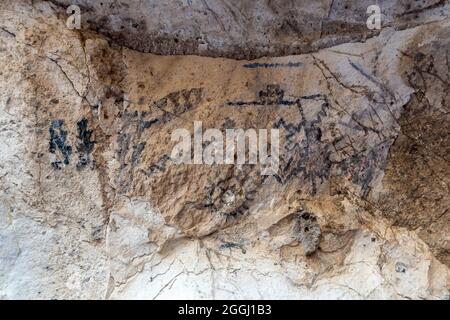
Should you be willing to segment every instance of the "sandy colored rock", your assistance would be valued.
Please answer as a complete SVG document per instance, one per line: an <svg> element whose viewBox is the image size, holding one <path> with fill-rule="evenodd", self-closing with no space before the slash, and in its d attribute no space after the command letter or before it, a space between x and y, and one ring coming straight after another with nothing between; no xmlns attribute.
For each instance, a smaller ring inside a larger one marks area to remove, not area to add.
<svg viewBox="0 0 450 320"><path fill-rule="evenodd" d="M427 9L409 8L426 19L410 25L400 19L363 42L355 42L359 36L343 37L309 53L251 60L232 60L224 57L243 58L231 44L246 42L238 36L207 53L218 58L187 55L162 56L134 50L122 42L130 41L95 29L68 30L64 9L49 1L3 1L0 5L0 226L0 297L4 299L29 298L120 299L196 298L235 299L449 299L449 127L449 33L448 4L426 3ZM194 135L194 121L201 121L203 129L280 129L280 167L275 176L261 176L261 165L175 164L172 158L172 132L182 127ZM253 55L282 55L286 52L275 45L267 51L254 49ZM153 53L198 53L187 50L161 47ZM329 4L318 2L316 14L328 13ZM153 24L143 31L151 44ZM219 40L221 33L211 31L207 36ZM328 24L339 14L332 9ZM138 9L131 7L123 12L132 14ZM331 26L324 29L332 37Z"/></svg>

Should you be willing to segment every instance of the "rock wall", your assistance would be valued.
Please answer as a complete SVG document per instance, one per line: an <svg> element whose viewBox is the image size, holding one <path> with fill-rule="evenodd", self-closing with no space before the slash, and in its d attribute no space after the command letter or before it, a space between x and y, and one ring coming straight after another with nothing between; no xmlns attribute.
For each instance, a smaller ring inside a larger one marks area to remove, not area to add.
<svg viewBox="0 0 450 320"><path fill-rule="evenodd" d="M199 30L209 30L205 37L214 44L204 54L212 57L182 55L162 56L148 53L178 54L199 53L185 43L198 34L188 30L179 43L157 42L153 31L172 33L180 22L168 15L166 28L148 22L135 33L115 32L112 1L103 1L104 12L87 0L81 4L88 9L89 28L71 30L67 28L64 1L3 1L0 5L0 283L0 297L4 299L124 299L190 298L243 299L449 299L450 238L449 197L450 180L449 95L450 86L448 2L428 1L421 8L391 2L387 16L393 21L376 34L367 35L364 28L353 28L350 36L340 29L334 29L345 1L305 3L296 4L308 17L298 30L306 42L306 21L312 21L312 45L290 49L289 27L269 28L271 22L285 16L289 8L275 1L255 1L241 9L228 4L229 15L240 11L234 32L212 23L210 19L226 20L225 1L202 2L209 14L197 21L196 0L179 9L192 16ZM262 176L260 165L176 164L172 158L171 132L182 127L194 135L194 121L201 121L203 128L280 129L280 166L276 175ZM270 46L258 49L251 41L264 44L260 37L266 28L272 30L268 42L280 32L287 36ZM258 9L263 19L251 24L242 17ZM121 14L134 16L137 6L121 4ZM412 22L403 21L412 12L419 17ZM317 22L326 25L317 38ZM237 59L276 55L251 61ZM165 12L176 15L168 3ZM221 41L226 30L231 39ZM236 49L240 42L251 47Z"/></svg>
<svg viewBox="0 0 450 320"><path fill-rule="evenodd" d="M379 5L383 15L383 27L403 29L447 18L449 5L448 0L377 0L321 0L317 1L299 0L294 1L276 0L210 0L128 1L106 0L99 1L85 0L51 0L65 10L71 4L79 5L83 14L82 19L83 25L109 37L116 43L139 51L167 55L177 55L191 54L238 59L254 59L266 56L278 56L307 53L342 43L360 41L378 34L379 30L371 30L367 28L368 6Z"/></svg>

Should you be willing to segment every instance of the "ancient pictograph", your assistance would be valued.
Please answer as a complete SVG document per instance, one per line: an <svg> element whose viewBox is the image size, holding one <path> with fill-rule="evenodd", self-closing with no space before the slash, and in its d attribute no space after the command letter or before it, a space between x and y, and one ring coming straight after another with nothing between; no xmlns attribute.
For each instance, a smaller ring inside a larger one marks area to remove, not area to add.
<svg viewBox="0 0 450 320"><path fill-rule="evenodd" d="M92 139L93 130L88 130L88 121L85 117L77 123L78 135L77 137L79 142L76 147L79 159L77 165L77 170L87 166L91 163L92 159L91 158L91 154L94 149L95 143Z"/></svg>
<svg viewBox="0 0 450 320"><path fill-rule="evenodd" d="M67 132L64 128L64 120L52 120L49 130L50 139L49 144L49 152L57 156L58 150L61 155L51 162L52 167L55 169L60 170L62 165L69 165L72 152L72 147L69 145L67 145Z"/></svg>
<svg viewBox="0 0 450 320"><path fill-rule="evenodd" d="M73 152L73 147L69 144L68 131L64 129L65 125L64 120L52 120L49 130L49 151L56 159L51 161L51 165L54 169L58 170L62 169L62 165L67 166L70 164L70 159ZM76 165L76 169L82 169L93 163L91 155L95 147L95 143L92 139L93 130L88 130L88 120L84 118L77 122L77 132L78 130L76 150L78 157L78 161Z"/></svg>
<svg viewBox="0 0 450 320"><path fill-rule="evenodd" d="M331 164L329 160L329 156L332 151L331 146L321 143L321 131L320 124L327 113L330 107L327 95L319 94L308 96L303 96L291 99L285 97L285 91L278 85L268 85L265 90L261 90L258 94L257 99L250 101L237 101L227 103L232 106L242 107L249 106L270 106L276 108L286 106L290 106L295 107L298 113L298 121L294 122L285 120L281 112L276 121L272 124L274 128L283 129L285 137L285 141L281 155L282 158L280 172L276 177L279 183L283 184L294 177L298 177L302 176L310 185L312 194L317 193L317 184L329 177ZM317 112L313 119L307 120L304 114L303 105L303 101L313 101Z"/></svg>

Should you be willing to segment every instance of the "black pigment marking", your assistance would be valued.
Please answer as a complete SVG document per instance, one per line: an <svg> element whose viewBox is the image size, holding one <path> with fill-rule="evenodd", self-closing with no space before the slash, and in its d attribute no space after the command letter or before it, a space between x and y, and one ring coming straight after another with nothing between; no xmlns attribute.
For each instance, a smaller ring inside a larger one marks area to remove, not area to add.
<svg viewBox="0 0 450 320"><path fill-rule="evenodd" d="M145 120L141 120L139 124L139 130L140 132L144 131L144 130L149 128L154 124L159 122L159 120L157 119L153 119L149 121Z"/></svg>
<svg viewBox="0 0 450 320"><path fill-rule="evenodd" d="M303 63L299 62L289 62L287 63L252 63L243 65L244 68L254 69L257 68L286 68L284 67L291 68L302 67L303 65Z"/></svg>
<svg viewBox="0 0 450 320"><path fill-rule="evenodd" d="M149 167L148 171L143 171L147 176L151 176L159 172L164 172L166 169L166 165L170 158L168 155L164 155L160 158L159 158L157 162L153 164Z"/></svg>
<svg viewBox="0 0 450 320"><path fill-rule="evenodd" d="M109 87L107 87L107 89L105 93L105 97L108 98L106 99L113 98L115 103L119 105L122 105L124 101L124 94L122 90L114 90L113 88Z"/></svg>
<svg viewBox="0 0 450 320"><path fill-rule="evenodd" d="M140 157L145 147L146 143L147 142L142 142L135 146L133 146L132 160L132 164L135 165L136 165L139 160Z"/></svg>
<svg viewBox="0 0 450 320"><path fill-rule="evenodd" d="M126 156L128 152L129 148L130 140L131 139L130 134L129 134L125 132L122 132L118 135L117 140L117 144L119 145L119 149L117 151L117 157L120 164L120 168L123 169L126 165Z"/></svg>
<svg viewBox="0 0 450 320"><path fill-rule="evenodd" d="M244 255L245 253L246 255L246 251L243 245L236 243L228 242L224 242L226 243L221 244L219 248L220 250L229 249L240 249Z"/></svg>
<svg viewBox="0 0 450 320"><path fill-rule="evenodd" d="M281 158L281 176L276 177L278 181L284 183L295 177L303 176L310 183L313 196L317 191L317 183L319 178L321 184L330 176L332 164L330 160L331 150L330 146L321 142L322 132L319 126L323 118L327 116L327 112L330 107L327 96L318 94L314 95L301 97L296 100L296 105L300 115L301 120L297 123L287 123L282 117L274 124L274 128L283 128L286 132L286 141L284 147L286 156ZM303 111L301 100L316 100L321 102L321 107L314 119L307 121ZM303 130L305 138L300 141L296 138L301 134Z"/></svg>
<svg viewBox="0 0 450 320"><path fill-rule="evenodd" d="M202 96L202 88L191 88L193 89L173 92L162 98L152 103L149 107L152 108L156 108L164 114L148 120L148 116L152 112L142 112L138 125L138 132L140 133L156 124L163 124L167 123L176 117L178 117L196 107L200 103ZM135 111L129 115L136 118L140 115ZM124 114L130 114L126 110Z"/></svg>
<svg viewBox="0 0 450 320"><path fill-rule="evenodd" d="M248 210L256 195L258 189L263 182L265 177L260 175L252 175L253 171L253 165L244 165L238 173L232 168L225 177L214 181L210 181L204 188L205 194L205 198L199 203L194 204L194 208L198 210L208 209L211 213L222 216L225 220L228 223L245 214ZM235 199L231 203L226 200L226 195L230 193L234 194Z"/></svg>
<svg viewBox="0 0 450 320"><path fill-rule="evenodd" d="M235 125L236 125L234 120L228 117L226 117L224 122L222 126L223 129L230 129L235 127Z"/></svg>
<svg viewBox="0 0 450 320"><path fill-rule="evenodd" d="M389 142L384 142L371 149L367 152L353 155L343 161L339 165L340 169L346 174L350 175L353 183L361 186L362 194L362 198L366 198L368 195L371 189L370 185L375 176L377 166L384 170L385 160L385 152Z"/></svg>
<svg viewBox="0 0 450 320"><path fill-rule="evenodd" d="M72 148L70 145L66 145L67 131L63 130L64 120L53 120L49 129L50 138L49 145L49 152L56 154L56 150L59 149L63 157L63 161L59 160L53 161L51 164L54 169L60 170L62 164L67 165L70 163L70 157L72 153Z"/></svg>
<svg viewBox="0 0 450 320"><path fill-rule="evenodd" d="M93 130L88 130L88 119L84 118L78 122L77 121L78 134L77 138L80 140L77 146L78 157L79 159L77 165L77 169L81 169L85 167L91 163L90 156L94 149L95 141L91 141Z"/></svg>
<svg viewBox="0 0 450 320"><path fill-rule="evenodd" d="M407 268L406 264L405 264L401 262L397 262L395 265L395 271L399 273L406 273L407 269Z"/></svg>
<svg viewBox="0 0 450 320"><path fill-rule="evenodd" d="M349 59L348 60L349 64L356 70L361 74L367 79L376 85L382 90L385 91L385 86L377 79L373 76L371 75L367 72L360 66L355 63Z"/></svg>
<svg viewBox="0 0 450 320"><path fill-rule="evenodd" d="M170 93L165 97L153 103L152 105L165 113L162 119L158 119L163 123L170 121L174 117L179 116L188 111L193 109L201 100L202 94L202 88L193 88L189 90L183 90L175 92Z"/></svg>
<svg viewBox="0 0 450 320"><path fill-rule="evenodd" d="M127 108L121 112L121 118L122 126L120 132L117 137L117 144L116 157L120 165L120 169L116 177L117 184L124 193L132 187L136 170L150 177L152 175L157 172L164 171L166 163L170 157L164 156L148 169L136 168L143 154L146 145L141 138L146 130L155 130L161 125L165 124L198 106L202 97L202 88L193 88L172 92L160 99L150 103L146 111L131 110Z"/></svg>
<svg viewBox="0 0 450 320"><path fill-rule="evenodd" d="M273 125L274 128L286 130L286 141L284 146L285 152L285 157L281 156L280 163L280 174L274 177L279 183L283 184L295 177L303 176L305 180L310 183L313 196L317 191L317 182L323 183L330 176L332 165L330 158L332 150L329 144L325 144L321 142L322 134L322 130L319 126L327 115L330 105L327 96L322 94L316 94L290 99L285 99L285 91L281 89L279 85L267 85L266 89L259 92L257 100L251 101L241 101L229 102L228 105L235 106L295 106L299 112L300 120L298 123L287 123L281 116ZM303 111L302 102L306 100L320 102L320 108L314 119L307 121ZM300 142L298 138L304 132L305 136Z"/></svg>
<svg viewBox="0 0 450 320"><path fill-rule="evenodd" d="M124 115L129 123L137 123L138 139L144 130L148 129L157 124L163 124L167 123L176 117L178 117L196 107L201 100L202 94L202 88L191 88L193 89L173 92L151 104L149 108L156 108L163 113L163 114L148 120L148 116L153 112L145 111L140 113L136 111L131 112L125 111ZM126 165L126 159L131 141L132 134L123 132L118 136L118 143L120 147L117 154L123 169ZM164 155L154 164L147 170L142 170L148 177L156 173L165 171L167 161L170 160L170 156ZM133 166L137 163L145 146L145 142L141 142L135 146L131 156Z"/></svg>
<svg viewBox="0 0 450 320"><path fill-rule="evenodd" d="M353 182L361 187L363 197L367 196L371 189L370 185L375 177L377 166L383 165L383 151L377 148L367 153L361 153L357 155L350 155L343 161L336 163L331 160L332 154L337 151L333 143L323 143L322 138L323 134L321 126L323 120L328 116L331 106L327 95L321 94L316 94L289 99L285 99L285 92L277 85L268 85L265 90L260 91L254 101L240 101L228 102L229 106L250 106L254 107L265 106L293 106L297 108L300 118L297 122L287 122L282 116L273 124L273 128L284 129L286 138L283 151L280 156L280 167L279 174L273 177L282 185L293 179L301 177L310 185L312 196L317 193L319 185L325 182L330 176L333 168L337 166L341 171L350 174ZM315 116L308 121L305 116L303 103L307 101L313 101L317 103L319 108ZM351 129L359 130L359 127Z"/></svg>
<svg viewBox="0 0 450 320"><path fill-rule="evenodd" d="M306 96L302 96L296 99L285 99L285 91L281 89L279 85L267 85L265 90L259 91L257 100L249 101L232 101L227 103L227 105L232 106L275 106L273 105L282 106L295 106L299 104L303 100L323 100L327 97L322 94L317 94Z"/></svg>
<svg viewBox="0 0 450 320"><path fill-rule="evenodd" d="M285 92L281 89L279 85L267 85L266 89L259 91L258 96L259 100L249 101L242 101L228 102L227 104L231 106L270 106L274 105L291 106L298 104L299 99L292 100L288 100L284 99Z"/></svg>

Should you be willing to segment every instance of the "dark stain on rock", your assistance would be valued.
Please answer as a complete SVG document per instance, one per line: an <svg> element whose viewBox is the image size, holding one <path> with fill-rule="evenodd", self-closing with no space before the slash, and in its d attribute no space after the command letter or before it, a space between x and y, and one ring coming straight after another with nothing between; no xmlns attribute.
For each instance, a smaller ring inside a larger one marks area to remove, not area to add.
<svg viewBox="0 0 450 320"><path fill-rule="evenodd" d="M298 101L298 99L290 100L284 99L285 91L281 89L279 85L275 84L265 86L267 87L263 90L259 91L258 95L257 100L249 101L234 101L226 103L231 106L270 106L275 105L290 106L295 105Z"/></svg>
<svg viewBox="0 0 450 320"><path fill-rule="evenodd" d="M233 168L229 169L225 177L212 182L205 186L205 197L201 203L197 203L195 207L199 210L206 209L214 214L218 214L224 217L227 223L243 215L247 212L255 197L258 190L266 177L258 174L254 171L252 165L245 165L239 173L235 172Z"/></svg>
<svg viewBox="0 0 450 320"><path fill-rule="evenodd" d="M201 101L202 93L202 88L193 88L188 90L186 89L179 91L173 92L169 94L165 97L155 102L153 105L166 113L168 118L167 120L171 120L173 116L178 116L192 109ZM168 122L163 119L160 120L163 122Z"/></svg>
<svg viewBox="0 0 450 320"><path fill-rule="evenodd" d="M390 142L388 141L378 145L365 153L355 154L349 157L339 164L340 169L346 174L350 174L352 182L360 186L362 194L362 198L367 198L371 189L371 184L375 177L377 167L383 171L386 163L385 158L385 150L387 150Z"/></svg>
<svg viewBox="0 0 450 320"><path fill-rule="evenodd" d="M126 156L128 152L129 148L130 140L131 139L130 134L126 133L127 132L123 132L118 135L117 140L117 144L119 145L119 149L117 150L117 154L118 160L120 164L120 168L123 169L126 165Z"/></svg>
<svg viewBox="0 0 450 320"><path fill-rule="evenodd" d="M141 142L138 145L134 146L133 146L132 161L132 165L136 165L137 164L142 153L145 147L146 143L145 142Z"/></svg>
<svg viewBox="0 0 450 320"><path fill-rule="evenodd" d="M91 163L90 156L94 149L95 141L91 141L93 130L88 130L88 121L85 117L77 123L78 132L78 136L79 142L77 146L78 157L79 159L77 165L77 169L81 169L85 167Z"/></svg>
<svg viewBox="0 0 450 320"><path fill-rule="evenodd" d="M274 128L284 129L286 133L286 139L284 147L285 153L281 160L279 179L284 183L295 177L303 176L305 180L310 183L312 196L317 193L318 183L322 183L330 176L332 164L330 158L332 150L330 146L321 142L322 131L319 126L322 122L323 118L327 116L330 107L327 96L318 94L318 95L300 97L296 101L296 105L301 119L296 123L288 123L282 117L274 124ZM320 105L316 116L312 119L308 121L304 115L302 103L303 100L312 100L317 101ZM302 135L304 131L304 138L299 139Z"/></svg>
<svg viewBox="0 0 450 320"><path fill-rule="evenodd" d="M317 250L319 246L321 234L321 230L316 217L314 214L307 212L298 212L294 227L294 233L296 238L302 245L306 256L313 254Z"/></svg>
<svg viewBox="0 0 450 320"><path fill-rule="evenodd" d="M246 68L250 69L263 68L294 68L301 67L304 65L300 62L289 62L287 63L256 63L244 64L243 67Z"/></svg>
<svg viewBox="0 0 450 320"><path fill-rule="evenodd" d="M166 169L166 165L170 158L168 155L163 155L163 156L159 158L157 162L153 164L149 167L148 171L143 171L147 176L151 176L159 172L164 172Z"/></svg>
<svg viewBox="0 0 450 320"><path fill-rule="evenodd" d="M72 153L72 147L66 144L67 136L67 131L63 130L64 120L53 120L49 129L50 138L49 145L49 152L55 154L56 154L57 148L61 153L63 158L61 162L61 160L54 160L51 164L54 169L60 170L62 164L67 165L70 163L70 157Z"/></svg>
<svg viewBox="0 0 450 320"><path fill-rule="evenodd" d="M230 242L226 242L222 244L221 244L219 248L220 250L229 249L240 249L243 254L246 254L246 251L243 245L236 243Z"/></svg>
<svg viewBox="0 0 450 320"><path fill-rule="evenodd" d="M158 119L153 119L148 121L146 120L141 120L139 124L139 132L143 132L144 130L149 128L154 124L159 122Z"/></svg>
<svg viewBox="0 0 450 320"><path fill-rule="evenodd" d="M284 184L293 178L302 176L308 183L311 187L311 195L317 194L318 183L322 183L330 176L332 165L330 158L332 151L330 145L321 142L322 136L322 131L320 127L321 122L328 114L330 107L327 95L321 94L316 94L289 99L285 97L285 91L277 84L266 85L264 90L259 91L256 99L252 101L239 101L229 102L228 105L233 106L292 106L298 109L300 120L295 123L286 122L282 116L273 124L273 128L284 129L286 140L280 162L280 173L274 177L280 184ZM318 110L316 116L310 120L306 120L302 104L305 101L315 101L318 105ZM302 135L304 131L305 137L299 140Z"/></svg>
<svg viewBox="0 0 450 320"><path fill-rule="evenodd" d="M407 267L404 263L400 262L397 262L395 265L395 271L398 273L406 273L407 269Z"/></svg>

